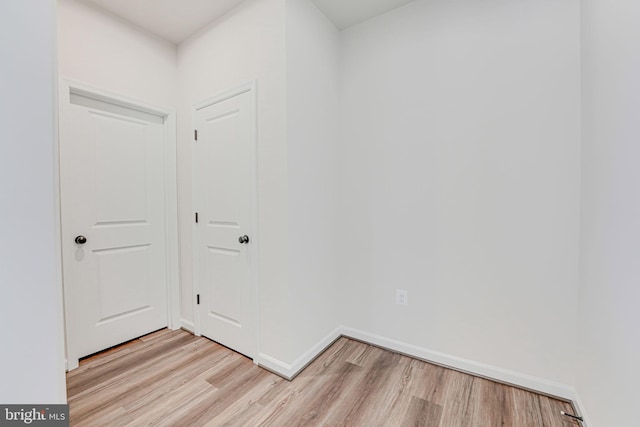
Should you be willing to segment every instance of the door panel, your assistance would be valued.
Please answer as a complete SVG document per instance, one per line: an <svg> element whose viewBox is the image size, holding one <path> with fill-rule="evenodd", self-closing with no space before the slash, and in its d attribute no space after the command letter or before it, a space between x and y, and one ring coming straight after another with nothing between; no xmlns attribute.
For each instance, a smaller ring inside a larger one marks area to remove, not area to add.
<svg viewBox="0 0 640 427"><path fill-rule="evenodd" d="M94 113L90 113L93 124L93 137L95 144L95 186L97 207L97 225L105 225L119 223L130 223L144 221L147 217L147 205L146 166L147 124L138 122L120 117Z"/></svg>
<svg viewBox="0 0 640 427"><path fill-rule="evenodd" d="M255 187L255 125L252 92L246 92L196 111L196 124L198 131L198 140L194 146L194 202L200 219L195 229L195 281L201 298L198 310L198 322L202 334L250 357L254 357L253 328L253 297L254 287L252 278L254 238L253 227ZM250 236L247 244L240 243L239 238L245 235Z"/></svg>
<svg viewBox="0 0 640 427"><path fill-rule="evenodd" d="M69 338L70 360L76 359L167 326L167 290L164 194L165 170L164 127L161 120L148 120L134 109L119 106L116 110L100 100L68 103L61 125L60 149L63 253ZM84 245L74 243L75 236L87 237Z"/></svg>
<svg viewBox="0 0 640 427"><path fill-rule="evenodd" d="M230 287L227 290L226 287L215 285L219 283L232 283L237 280L236 276L242 268L241 251L217 248L208 246L207 267L209 292L206 307L209 316L221 321L229 323L237 327L242 327L241 298L240 287Z"/></svg>
<svg viewBox="0 0 640 427"><path fill-rule="evenodd" d="M121 316L150 308L149 303L150 282L148 273L150 269L150 245L146 244L141 246L94 251L98 258L98 275L100 310L100 317L98 324L115 319Z"/></svg>

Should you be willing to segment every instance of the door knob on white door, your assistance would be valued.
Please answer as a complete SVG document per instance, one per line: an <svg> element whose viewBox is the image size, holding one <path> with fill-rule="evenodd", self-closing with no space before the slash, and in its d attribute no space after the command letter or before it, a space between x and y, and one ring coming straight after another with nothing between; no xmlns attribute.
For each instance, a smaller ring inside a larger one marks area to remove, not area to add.
<svg viewBox="0 0 640 427"><path fill-rule="evenodd" d="M239 243L242 244L248 244L250 240L248 236L246 235L239 237Z"/></svg>
<svg viewBox="0 0 640 427"><path fill-rule="evenodd" d="M76 237L74 241L75 241L75 243L79 245L83 245L87 243L87 238L84 236L80 235Z"/></svg>

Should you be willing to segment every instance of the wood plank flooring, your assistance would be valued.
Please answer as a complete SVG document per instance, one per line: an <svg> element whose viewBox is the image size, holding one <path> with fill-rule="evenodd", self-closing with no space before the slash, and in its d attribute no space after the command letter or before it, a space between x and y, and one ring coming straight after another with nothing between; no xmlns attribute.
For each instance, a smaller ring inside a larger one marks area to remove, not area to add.
<svg viewBox="0 0 640 427"><path fill-rule="evenodd" d="M79 368L67 374L71 426L175 426L186 427L209 426L339 426L518 427L577 427L577 423L560 415L561 410L573 413L573 407L568 403L430 364L346 338L337 341L290 383L254 365L251 360L205 338L194 336L184 331L172 331L164 329L83 360Z"/></svg>

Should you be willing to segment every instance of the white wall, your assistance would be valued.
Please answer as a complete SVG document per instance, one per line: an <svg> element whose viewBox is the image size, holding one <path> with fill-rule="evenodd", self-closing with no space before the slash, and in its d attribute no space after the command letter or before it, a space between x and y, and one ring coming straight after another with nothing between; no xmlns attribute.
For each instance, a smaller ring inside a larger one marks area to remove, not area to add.
<svg viewBox="0 0 640 427"><path fill-rule="evenodd" d="M256 80L258 89L258 187L259 233L257 241L260 249L260 351L280 360L287 361L292 357L290 338L290 298L287 275L287 172L285 60L285 0L252 0L244 3L179 46L179 61L178 158L179 206L181 249L182 316L186 323L193 322L192 206L191 175L192 114L191 109L194 104L223 91Z"/></svg>
<svg viewBox="0 0 640 427"><path fill-rule="evenodd" d="M55 133L55 0L43 0L25 2L21 0L6 0L0 3L0 55L2 59L0 70L0 170L0 285L3 291L0 300L1 349L0 354L0 401L4 404L57 404L66 402L62 317L61 285L59 275L59 247L55 209L54 163L56 146Z"/></svg>
<svg viewBox="0 0 640 427"><path fill-rule="evenodd" d="M151 104L175 109L177 84L177 53L176 46L152 35L107 12L88 3L75 0L58 0L58 40L60 77L74 80Z"/></svg>
<svg viewBox="0 0 640 427"><path fill-rule="evenodd" d="M338 326L337 249L342 243L338 238L338 160L340 153L338 143L338 75L339 31L310 0L288 0L286 14L287 132L288 190L288 263L292 316L293 354L299 356L318 342Z"/></svg>
<svg viewBox="0 0 640 427"><path fill-rule="evenodd" d="M637 336L640 319L640 264L637 257L640 252L640 169L638 162L640 155L638 113L640 109L640 26L640 3L622 0L582 0L583 51L583 162L581 274L577 388L594 426L637 426L637 384L640 380L640 341Z"/></svg>
<svg viewBox="0 0 640 427"><path fill-rule="evenodd" d="M493 0L418 1L343 32L341 60L342 173L340 271L342 296L349 298L343 314L343 324L425 348L563 384L574 384L574 372L578 274L580 139L579 4L577 0L551 0L531 1ZM408 290L409 306L395 305L395 288Z"/></svg>

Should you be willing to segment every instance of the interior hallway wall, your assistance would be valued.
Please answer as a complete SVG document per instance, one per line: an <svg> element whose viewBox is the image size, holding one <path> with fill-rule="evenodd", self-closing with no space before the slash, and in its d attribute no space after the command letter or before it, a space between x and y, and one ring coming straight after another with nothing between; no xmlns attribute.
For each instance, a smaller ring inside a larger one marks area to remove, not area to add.
<svg viewBox="0 0 640 427"><path fill-rule="evenodd" d="M640 122L638 118L640 107L640 3L626 0L582 0L583 56L583 178L582 201L581 280L577 376L577 388L594 426L632 427L638 425L636 410L638 393L637 384L640 379L640 341L638 337L640 292L640 264L637 257L640 252L640 169L637 162L640 157Z"/></svg>
<svg viewBox="0 0 640 427"><path fill-rule="evenodd" d="M253 0L245 2L180 45L178 53L179 73L178 146L179 231L181 238L181 297L183 322L188 325L194 321L192 234L192 170L191 147L193 141L192 106L218 93L257 80L258 178L258 195L259 233L255 241L260 247L260 329L260 351L280 360L289 361L293 356L290 331L291 298L287 275L287 192L286 99L285 72L285 0Z"/></svg>
<svg viewBox="0 0 640 427"><path fill-rule="evenodd" d="M287 0L286 23L287 125L288 199L288 264L292 314L293 354L298 357L324 338L339 325L338 321L340 298L337 275L338 249L344 243L338 231L339 210L338 205L338 169L340 152L338 129L338 77L339 31L310 0Z"/></svg>
<svg viewBox="0 0 640 427"><path fill-rule="evenodd" d="M580 143L580 39L578 0L489 0L417 1L342 32L341 75L341 235L349 240L340 247L340 296L344 299L343 324L417 346L520 373L569 385L574 384L578 282ZM408 290L408 307L395 305L395 289Z"/></svg>
<svg viewBox="0 0 640 427"><path fill-rule="evenodd" d="M64 341L58 229L56 209L56 116L55 21L56 5L54 0L5 0L0 3L0 53L2 60L0 71L0 192L0 285L2 289L0 304L1 345L0 356L0 403L5 404L66 404L66 386L64 372Z"/></svg>
<svg viewBox="0 0 640 427"><path fill-rule="evenodd" d="M150 104L168 108L175 108L177 99L177 53L176 46L149 33L108 12L78 0L58 0L58 25L59 73L61 78L67 78Z"/></svg>

